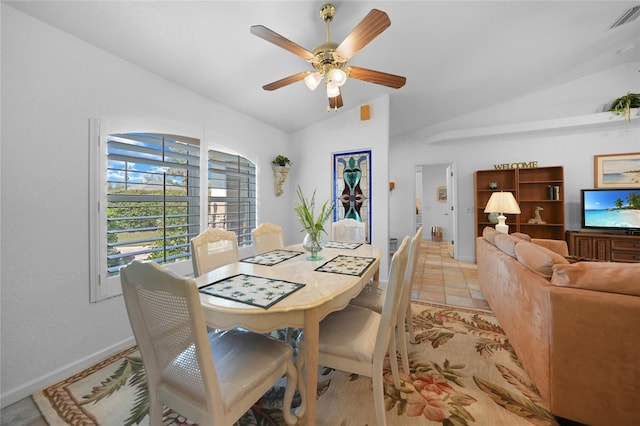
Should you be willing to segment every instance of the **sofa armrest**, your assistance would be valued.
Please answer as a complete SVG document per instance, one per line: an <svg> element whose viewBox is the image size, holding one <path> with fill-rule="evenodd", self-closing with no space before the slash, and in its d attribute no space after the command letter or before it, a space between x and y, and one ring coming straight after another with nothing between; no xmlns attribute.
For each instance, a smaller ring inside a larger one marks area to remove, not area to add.
<svg viewBox="0 0 640 426"><path fill-rule="evenodd" d="M638 398L640 387L640 336L640 297L597 291L550 286L550 348L552 355L550 359L551 410L555 415L590 425L640 425L640 407Z"/></svg>
<svg viewBox="0 0 640 426"><path fill-rule="evenodd" d="M569 255L567 242L563 240L541 239L533 238L532 242L538 245L542 246L555 252L565 257Z"/></svg>

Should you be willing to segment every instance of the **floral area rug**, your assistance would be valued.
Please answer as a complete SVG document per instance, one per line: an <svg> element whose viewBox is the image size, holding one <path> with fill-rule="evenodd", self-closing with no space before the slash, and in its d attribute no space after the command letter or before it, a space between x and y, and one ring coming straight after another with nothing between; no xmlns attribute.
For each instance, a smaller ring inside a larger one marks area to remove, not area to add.
<svg viewBox="0 0 640 426"><path fill-rule="evenodd" d="M525 425L558 425L524 371L502 329L491 312L412 301L417 344L410 346L410 373L401 372L401 388L395 388L388 361L385 367L385 396L387 423L392 426L429 425L457 426L472 425L510 426ZM133 347L37 393L32 396L49 425L148 425L146 383L143 366L137 350ZM371 383L369 378L322 368L319 375L317 409L319 425L363 426L376 424ZM280 409L283 387L273 387L236 425L285 425ZM188 420L167 409L164 424L174 426L192 425Z"/></svg>

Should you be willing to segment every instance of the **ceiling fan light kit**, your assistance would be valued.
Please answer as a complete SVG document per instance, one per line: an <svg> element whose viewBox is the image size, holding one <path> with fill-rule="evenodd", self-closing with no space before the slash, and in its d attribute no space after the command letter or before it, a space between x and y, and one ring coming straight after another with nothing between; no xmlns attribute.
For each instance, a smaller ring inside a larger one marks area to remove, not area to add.
<svg viewBox="0 0 640 426"><path fill-rule="evenodd" d="M310 72L304 79L306 85L311 91L315 90L322 80L322 74L319 72Z"/></svg>
<svg viewBox="0 0 640 426"><path fill-rule="evenodd" d="M389 17L385 12L373 8L356 26L340 44L330 41L330 23L335 15L335 6L331 4L324 4L320 10L320 16L327 25L327 41L315 47L312 52L308 50L267 28L261 25L255 25L250 28L251 33L288 51L302 58L312 65L313 71L300 72L263 86L263 90L275 90L303 79L309 90L315 90L324 77L329 106L327 110L336 110L343 106L341 88L348 78L352 78L397 89L403 87L406 82L406 77L350 66L346 66L347 62L391 24Z"/></svg>

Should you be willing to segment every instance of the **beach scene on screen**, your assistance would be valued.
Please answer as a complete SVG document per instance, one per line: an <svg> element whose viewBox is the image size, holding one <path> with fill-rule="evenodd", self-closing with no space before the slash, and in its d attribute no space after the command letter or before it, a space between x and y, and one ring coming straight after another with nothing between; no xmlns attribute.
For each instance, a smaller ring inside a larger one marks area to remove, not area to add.
<svg viewBox="0 0 640 426"><path fill-rule="evenodd" d="M609 227L640 228L640 190L624 190L593 191L585 191L584 196L585 220L585 226L598 227Z"/></svg>

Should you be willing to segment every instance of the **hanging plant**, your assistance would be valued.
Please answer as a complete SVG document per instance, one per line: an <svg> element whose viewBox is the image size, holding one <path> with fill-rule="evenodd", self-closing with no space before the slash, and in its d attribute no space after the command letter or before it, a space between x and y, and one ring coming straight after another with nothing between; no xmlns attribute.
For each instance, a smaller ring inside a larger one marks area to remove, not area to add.
<svg viewBox="0 0 640 426"><path fill-rule="evenodd" d="M272 164L283 167L289 165L293 164L292 163L287 157L282 155L278 155L272 162Z"/></svg>
<svg viewBox="0 0 640 426"><path fill-rule="evenodd" d="M627 94L614 100L608 110L614 112L618 115L624 115L625 121L630 122L630 112L631 108L640 108L640 93L634 93L628 92Z"/></svg>

